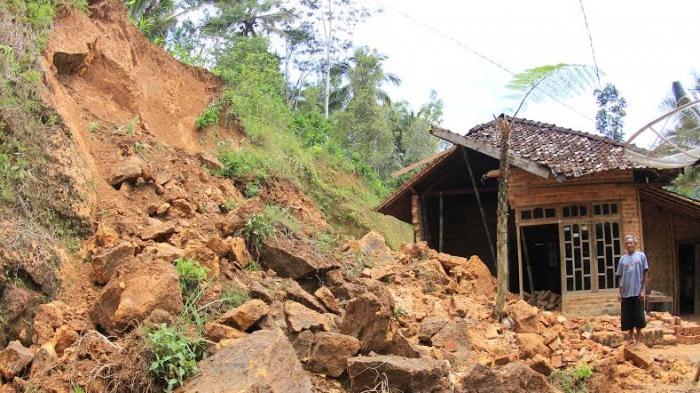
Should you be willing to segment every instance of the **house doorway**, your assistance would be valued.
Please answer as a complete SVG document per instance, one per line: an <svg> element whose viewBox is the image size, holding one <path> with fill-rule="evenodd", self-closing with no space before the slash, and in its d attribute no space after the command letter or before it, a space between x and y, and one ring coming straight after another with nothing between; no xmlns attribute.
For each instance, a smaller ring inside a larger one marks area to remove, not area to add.
<svg viewBox="0 0 700 393"><path fill-rule="evenodd" d="M679 310L681 314L691 314L695 312L696 308L695 302L696 298L696 291L700 290L696 285L697 265L696 261L695 248L694 244L680 244L678 247L678 262L679 284Z"/></svg>
<svg viewBox="0 0 700 393"><path fill-rule="evenodd" d="M544 225L521 226L523 265L524 271L523 284L525 291L529 293L549 291L561 295L561 273L559 228L559 224L548 224Z"/></svg>

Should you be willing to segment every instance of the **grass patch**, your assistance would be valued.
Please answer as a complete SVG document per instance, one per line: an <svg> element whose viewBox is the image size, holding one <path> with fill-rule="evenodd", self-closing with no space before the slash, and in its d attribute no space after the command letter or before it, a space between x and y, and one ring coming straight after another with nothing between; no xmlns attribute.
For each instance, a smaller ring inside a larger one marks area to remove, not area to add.
<svg viewBox="0 0 700 393"><path fill-rule="evenodd" d="M558 388L565 393L589 393L585 381L593 375L593 370L588 364L582 363L575 367L570 367L564 370L555 370L548 378L550 383Z"/></svg>
<svg viewBox="0 0 700 393"><path fill-rule="evenodd" d="M165 385L165 391L170 392L178 386L182 385L184 380L196 374L198 370L197 361L203 357L206 348L203 340L197 338L193 339L184 334L181 330L162 324L146 333L146 342L151 358L149 369L150 374Z"/></svg>
<svg viewBox="0 0 700 393"><path fill-rule="evenodd" d="M236 286L233 286L223 291L221 295L220 300L223 305L228 308L235 308L243 304L250 299L249 295L244 291Z"/></svg>
<svg viewBox="0 0 700 393"><path fill-rule="evenodd" d="M276 229L265 214L256 213L252 215L247 219L246 223L240 232L253 252L256 258L258 258L263 241L271 237L276 233Z"/></svg>
<svg viewBox="0 0 700 393"><path fill-rule="evenodd" d="M219 123L219 113L220 109L213 103L207 107L203 113L197 118L195 122L195 126L198 130L203 131L214 125Z"/></svg>
<svg viewBox="0 0 700 393"><path fill-rule="evenodd" d="M179 277L180 286L184 296L189 296L201 287L202 283L206 281L208 270L192 259L178 258L175 262L175 267Z"/></svg>

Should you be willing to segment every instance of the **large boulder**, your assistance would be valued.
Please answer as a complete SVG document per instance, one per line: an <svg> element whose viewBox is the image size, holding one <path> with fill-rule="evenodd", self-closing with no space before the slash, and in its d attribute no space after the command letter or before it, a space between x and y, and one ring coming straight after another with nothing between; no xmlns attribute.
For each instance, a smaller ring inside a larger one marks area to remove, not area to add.
<svg viewBox="0 0 700 393"><path fill-rule="evenodd" d="M346 368L348 359L356 355L359 351L361 347L361 343L354 337L336 333L328 332L320 332L315 335L315 342L312 348L306 368L315 372L325 374L332 377L338 377L342 375Z"/></svg>
<svg viewBox="0 0 700 393"><path fill-rule="evenodd" d="M431 341L432 345L448 352L452 352L470 350L472 346L469 334L469 330L471 326L470 322L460 318L451 319L439 332L432 336Z"/></svg>
<svg viewBox="0 0 700 393"><path fill-rule="evenodd" d="M180 392L201 393L227 393L231 392L246 393L312 393L312 385L303 370L292 346L281 330L258 330L246 337L235 340L231 345L224 347L214 355L198 363L199 374L190 380L181 388Z"/></svg>
<svg viewBox="0 0 700 393"><path fill-rule="evenodd" d="M455 387L455 393L528 393L532 392L555 393L556 391L547 381L543 375L533 370L521 362L514 362L508 364L496 371L486 366L476 363L469 370L462 374Z"/></svg>
<svg viewBox="0 0 700 393"><path fill-rule="evenodd" d="M318 255L312 247L303 242L293 241L285 236L280 236L273 238L267 239L262 242L260 253L261 258L264 262L265 266L273 270L282 277L286 277L297 279L314 275L333 268L338 267L338 263L330 258Z"/></svg>
<svg viewBox="0 0 700 393"><path fill-rule="evenodd" d="M653 355L650 350L645 344L641 343L637 343L625 346L624 351L624 359L631 362L631 363L640 368L647 369L653 366L654 362Z"/></svg>
<svg viewBox="0 0 700 393"><path fill-rule="evenodd" d="M549 358L551 352L545 343L545 339L541 335L533 333L517 333L516 338L520 351L519 357L522 359L526 359L534 357L536 355L540 355L544 357Z"/></svg>
<svg viewBox="0 0 700 393"><path fill-rule="evenodd" d="M283 284L286 288L286 294L290 299L300 303L309 308L315 311L323 313L327 311L323 304L321 303L319 299L309 293L300 286L296 281L289 279Z"/></svg>
<svg viewBox="0 0 700 393"><path fill-rule="evenodd" d="M447 392L449 384L448 379L448 368L446 362L427 358L414 359L396 356L369 356L365 357L356 357L348 359L348 371L351 392L375 391L379 387L385 386L386 391L392 389L407 393L428 393Z"/></svg>
<svg viewBox="0 0 700 393"><path fill-rule="evenodd" d="M382 264L393 260L390 249L386 244L385 239L378 233L374 231L371 231L359 240L359 246L364 256Z"/></svg>
<svg viewBox="0 0 700 393"><path fill-rule="evenodd" d="M462 288L471 293L483 295L489 297L493 296L496 292L495 280L486 264L477 256L473 256L465 263L451 263L455 261L453 260L447 265L456 265L449 270L451 274L459 283Z"/></svg>
<svg viewBox="0 0 700 393"><path fill-rule="evenodd" d="M252 299L241 305L240 306L228 311L218 318L218 323L236 328L242 331L244 331L248 329L270 312L270 307L264 301L257 299Z"/></svg>
<svg viewBox="0 0 700 393"><path fill-rule="evenodd" d="M144 261L139 260L133 263L123 264L111 278L98 297L91 311L90 315L94 322L111 334L118 334L139 323L145 319L157 308L176 316L181 311L183 303L179 283L179 277L173 265L160 260Z"/></svg>
<svg viewBox="0 0 700 393"><path fill-rule="evenodd" d="M421 321L418 333L418 338L420 342L426 344L430 344L432 337L442 329L446 325L448 321L446 318L438 316L429 316Z"/></svg>
<svg viewBox="0 0 700 393"><path fill-rule="evenodd" d="M285 301L284 306L285 318L289 329L294 333L298 333L304 330L319 331L327 331L331 329L325 316L315 311L310 309L299 303L292 301Z"/></svg>
<svg viewBox="0 0 700 393"><path fill-rule="evenodd" d="M14 377L20 373L32 362L34 355L30 350L26 348L18 341L12 341L4 350L0 351L0 375L7 381L11 381Z"/></svg>
<svg viewBox="0 0 700 393"><path fill-rule="evenodd" d="M362 353L366 354L372 351L381 354L392 354L411 357L419 357L418 353L398 330L392 320L390 312L373 293L365 293L351 300L348 304L344 315L339 327L340 332L358 338L362 343Z"/></svg>
<svg viewBox="0 0 700 393"><path fill-rule="evenodd" d="M508 305L505 310L506 314L511 318L514 323L514 330L519 333L538 333L540 329L537 310L536 308L529 305L523 300L521 299Z"/></svg>
<svg viewBox="0 0 700 393"><path fill-rule="evenodd" d="M124 182L136 182L137 179L143 175L143 170L145 163L138 156L130 156L115 166L112 170L109 181L113 187L117 188Z"/></svg>
<svg viewBox="0 0 700 393"><path fill-rule="evenodd" d="M99 284L106 284L116 269L124 262L135 255L135 247L128 242L122 242L117 245L101 252L92 257L92 265L95 282Z"/></svg>

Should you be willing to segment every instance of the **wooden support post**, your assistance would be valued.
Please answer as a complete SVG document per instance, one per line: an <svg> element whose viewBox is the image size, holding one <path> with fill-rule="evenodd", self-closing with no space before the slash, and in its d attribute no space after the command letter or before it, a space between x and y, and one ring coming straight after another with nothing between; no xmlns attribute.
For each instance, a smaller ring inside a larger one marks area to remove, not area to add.
<svg viewBox="0 0 700 393"><path fill-rule="evenodd" d="M468 157L467 148L461 148L462 154L467 167L474 193L480 213L486 236L492 259L494 264L497 264L496 254L493 242L491 238L491 234L489 231L488 225L478 189L470 162Z"/></svg>
<svg viewBox="0 0 700 393"><path fill-rule="evenodd" d="M411 198L412 206L411 213L412 211L412 223L414 231L414 241L419 242L423 240L422 222L420 198L418 194L413 194Z"/></svg>
<svg viewBox="0 0 700 393"><path fill-rule="evenodd" d="M529 253L527 245L527 241L524 230L523 232L521 227L518 231L522 231L522 241L524 249L524 256L526 268L530 290L531 295L533 295L530 299L534 299L534 294L535 292L534 285L534 281L532 273L532 270L529 258Z"/></svg>
<svg viewBox="0 0 700 393"><path fill-rule="evenodd" d="M439 198L439 237L438 250L439 252L443 252L444 239L444 204L443 197L442 193L440 193Z"/></svg>
<svg viewBox="0 0 700 393"><path fill-rule="evenodd" d="M521 235L520 231L521 229L519 224L516 224L516 235L517 251L518 269L519 291L519 296L522 300L524 296L523 277L522 253L521 248Z"/></svg>

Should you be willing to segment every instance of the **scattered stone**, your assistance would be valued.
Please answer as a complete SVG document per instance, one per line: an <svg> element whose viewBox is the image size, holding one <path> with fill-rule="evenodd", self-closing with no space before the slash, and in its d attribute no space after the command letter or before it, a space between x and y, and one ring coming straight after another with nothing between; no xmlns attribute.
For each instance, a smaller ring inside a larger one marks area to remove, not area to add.
<svg viewBox="0 0 700 393"><path fill-rule="evenodd" d="M253 259L246 246L245 240L240 237L230 237L226 239L226 240L229 251L234 260L242 267L248 266Z"/></svg>
<svg viewBox="0 0 700 393"><path fill-rule="evenodd" d="M482 262L478 256L472 256L465 264L461 264L453 268L450 272L452 277L459 282L461 288L469 292L490 297L496 294L495 280L487 266Z"/></svg>
<svg viewBox="0 0 700 393"><path fill-rule="evenodd" d="M184 198L175 199L171 202L174 207L178 210L186 217L191 218L195 216L196 210L195 206L194 206Z"/></svg>
<svg viewBox="0 0 700 393"><path fill-rule="evenodd" d="M236 340L221 349L217 353L198 363L199 373L185 384L182 389L183 393L207 392L212 393L245 392L274 393L312 393L312 386L307 376L304 372L293 348L286 336L279 330L261 330Z"/></svg>
<svg viewBox="0 0 700 393"><path fill-rule="evenodd" d="M144 162L138 156L130 156L115 167L110 177L110 184L117 189L123 182L129 182L134 183L143 173Z"/></svg>
<svg viewBox="0 0 700 393"><path fill-rule="evenodd" d="M235 339L245 337L246 333L234 328L220 323L214 322L210 322L205 325L204 336L205 338L214 342L218 342L225 339Z"/></svg>
<svg viewBox="0 0 700 393"><path fill-rule="evenodd" d="M390 262L394 259L391 254L391 250L387 247L385 240L380 234L374 231L371 231L363 237L358 242L360 249L365 257L368 257L381 264Z"/></svg>
<svg viewBox="0 0 700 393"><path fill-rule="evenodd" d="M0 375L7 381L12 380L15 376L19 374L31 363L34 358L34 354L30 350L26 348L18 341L12 341L4 350L0 351Z"/></svg>
<svg viewBox="0 0 700 393"><path fill-rule="evenodd" d="M555 393L556 391L547 381L543 375L531 369L521 362L512 362L502 367L497 372L501 380L500 387L493 392L514 393L527 393L532 392Z"/></svg>
<svg viewBox="0 0 700 393"><path fill-rule="evenodd" d="M99 284L106 284L109 280L116 269L126 260L135 255L135 247L131 244L127 242L123 242L97 255L92 258L92 265L95 282Z"/></svg>
<svg viewBox="0 0 700 393"><path fill-rule="evenodd" d="M609 347L618 347L624 343L624 336L622 333L615 331L597 331L592 333L590 338L594 341L600 344L605 345Z"/></svg>
<svg viewBox="0 0 700 393"><path fill-rule="evenodd" d="M58 329L49 343L53 346L56 352L59 357L63 355L64 351L75 343L80 338L79 334L75 331L71 329L66 326L63 326Z"/></svg>
<svg viewBox="0 0 700 393"><path fill-rule="evenodd" d="M264 240L260 251L261 257L267 267L273 270L282 277L286 277L297 279L310 276L337 266L337 262L333 261L327 257L323 258L316 253L310 246L302 242L295 242L283 236Z"/></svg>
<svg viewBox="0 0 700 393"><path fill-rule="evenodd" d="M219 323L240 329L242 331L246 331L270 311L270 307L264 301L257 299L253 299L223 314L217 321Z"/></svg>
<svg viewBox="0 0 700 393"><path fill-rule="evenodd" d="M32 340L33 344L42 345L50 341L53 337L57 329L65 323L65 315L68 310L68 306L61 301L55 301L48 303L39 305L36 312L33 325L34 333Z"/></svg>
<svg viewBox="0 0 700 393"><path fill-rule="evenodd" d="M199 160L204 167L211 170L218 170L223 169L222 163L212 154L208 152L202 152L198 154Z"/></svg>
<svg viewBox="0 0 700 393"><path fill-rule="evenodd" d="M437 333L432 337L431 342L434 347L441 348L448 352L455 352L459 350L467 350L471 349L471 340L469 334L470 323L460 318L454 318L456 319L449 320L445 326Z"/></svg>
<svg viewBox="0 0 700 393"><path fill-rule="evenodd" d="M312 371L325 374L336 378L342 375L346 368L347 360L357 354L361 347L361 343L356 338L342 334L327 332L321 332L316 334L315 339L316 341L311 352L306 368Z"/></svg>
<svg viewBox="0 0 700 393"><path fill-rule="evenodd" d="M269 304L273 302L273 298L272 297L266 288L262 286L259 282L255 282L250 286L249 293L250 297L254 299L259 299Z"/></svg>
<svg viewBox="0 0 700 393"><path fill-rule="evenodd" d="M149 258L154 260L159 259L169 262L173 261L184 256L184 250L176 247L168 243L155 243L155 244L145 247L142 253L143 257Z"/></svg>
<svg viewBox="0 0 700 393"><path fill-rule="evenodd" d="M327 319L321 314L308 308L301 304L293 301L286 301L284 304L284 308L287 324L290 330L296 333L306 330L317 331L326 331L330 330Z"/></svg>
<svg viewBox="0 0 700 393"><path fill-rule="evenodd" d="M429 316L424 319L421 323L419 328L418 335L419 342L426 344L431 344L431 338L443 328L447 323L447 319L443 317L435 316Z"/></svg>
<svg viewBox="0 0 700 393"><path fill-rule="evenodd" d="M532 333L517 333L516 338L520 351L520 359L527 359L539 355L549 358L550 354L550 349L545 345L544 340L540 335Z"/></svg>
<svg viewBox="0 0 700 393"><path fill-rule="evenodd" d="M163 242L167 240L171 236L175 233L176 229L174 224L170 222L160 222L155 219L155 222L141 231L140 236L142 240L153 240L157 242Z"/></svg>
<svg viewBox="0 0 700 393"><path fill-rule="evenodd" d="M645 344L641 343L634 344L625 346L624 351L624 359L631 362L631 363L640 368L647 369L651 367L654 364L653 355L650 350Z"/></svg>
<svg viewBox="0 0 700 393"><path fill-rule="evenodd" d="M284 283L287 287L286 292L290 299L300 303L309 308L320 313L325 313L327 311L323 304L315 297L303 289L296 281L292 280L288 280Z"/></svg>
<svg viewBox="0 0 700 393"><path fill-rule="evenodd" d="M331 291L326 286L321 286L314 292L314 296L320 300L327 310L333 313L338 314L340 310L337 300Z"/></svg>
<svg viewBox="0 0 700 393"><path fill-rule="evenodd" d="M455 256L449 254L443 253L438 253L437 258L438 260L448 272L455 268L459 266L466 265L467 263L467 259L463 257Z"/></svg>
<svg viewBox="0 0 700 393"><path fill-rule="evenodd" d="M172 264L158 260L146 262L138 260L133 263L122 264L113 275L101 292L93 306L90 315L93 321L111 334L119 334L142 321L151 314L154 309L159 308L173 315L178 315L182 308L182 299L180 291L179 277Z"/></svg>
<svg viewBox="0 0 700 393"><path fill-rule="evenodd" d="M537 309L529 305L523 300L521 299L513 303L509 304L506 308L505 312L514 323L514 330L519 333L539 333L539 323L537 317Z"/></svg>
<svg viewBox="0 0 700 393"><path fill-rule="evenodd" d="M347 360L350 383L350 392L356 392L371 391L385 382L387 386L402 392L427 393L447 391L449 386L448 375L448 368L445 362L427 358L407 358L396 356L365 356L351 358Z"/></svg>
<svg viewBox="0 0 700 393"><path fill-rule="evenodd" d="M296 334L292 333L290 336L290 340L299 360L303 363L305 363L309 360L311 353L315 340L315 335L312 331L308 330L304 330Z"/></svg>
<svg viewBox="0 0 700 393"><path fill-rule="evenodd" d="M205 244L207 248L214 252L217 256L221 258L227 256L230 250L227 242L220 237L216 235L209 238Z"/></svg>
<svg viewBox="0 0 700 393"><path fill-rule="evenodd" d="M100 225L95 233L95 238L97 245L102 247L110 245L115 242L119 238L117 232L112 227L105 225Z"/></svg>
<svg viewBox="0 0 700 393"><path fill-rule="evenodd" d="M545 357L537 353L531 360L530 364L530 368L539 373L545 376L549 376L552 373L553 369L551 365L548 357Z"/></svg>
<svg viewBox="0 0 700 393"><path fill-rule="evenodd" d="M207 269L208 277L211 278L218 279L220 275L220 269L219 258L216 253L200 241L192 241L188 242L184 250L184 257L195 261Z"/></svg>

